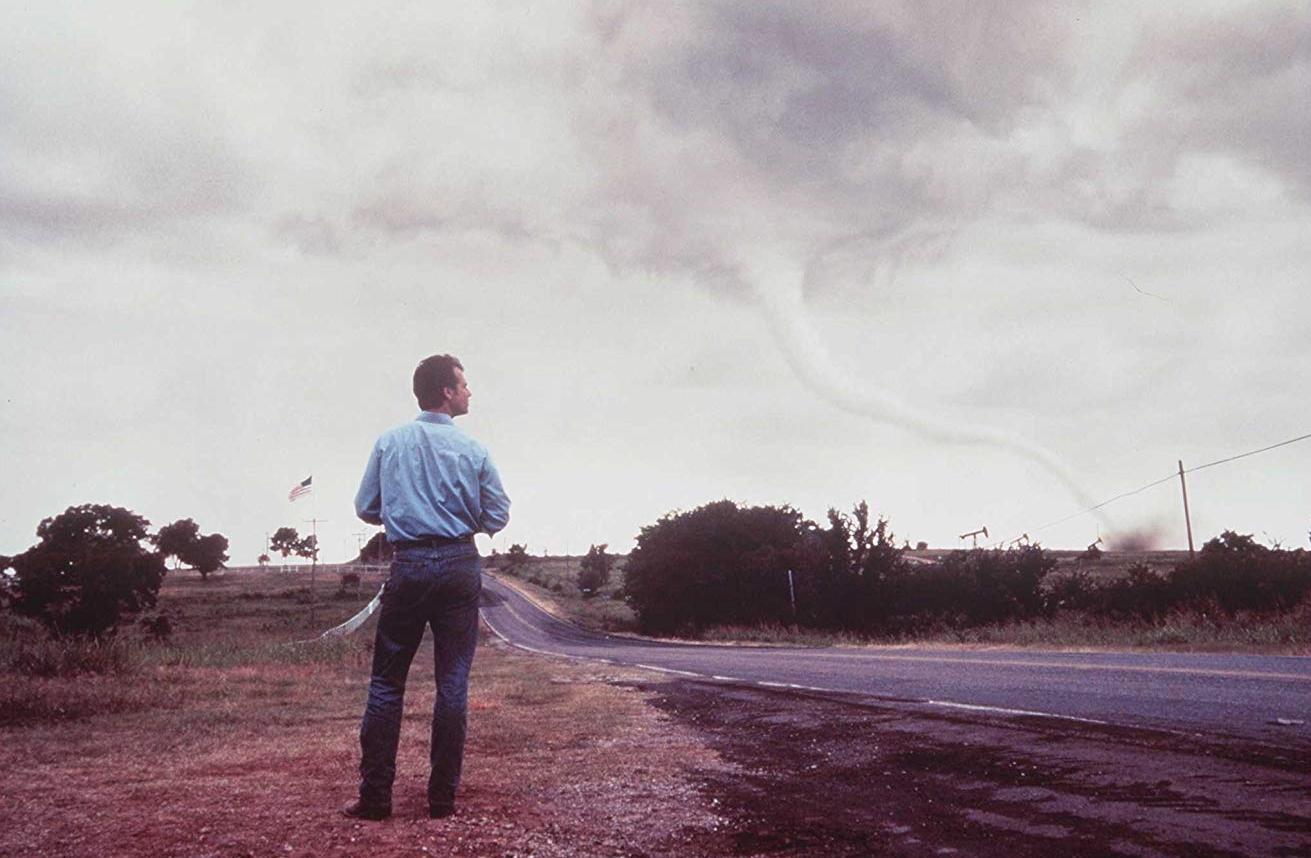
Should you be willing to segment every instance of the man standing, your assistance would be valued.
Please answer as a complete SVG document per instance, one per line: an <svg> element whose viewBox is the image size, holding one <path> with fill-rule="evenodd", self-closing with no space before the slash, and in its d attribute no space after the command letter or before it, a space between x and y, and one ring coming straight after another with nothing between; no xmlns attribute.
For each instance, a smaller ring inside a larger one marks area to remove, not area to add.
<svg viewBox="0 0 1311 858"><path fill-rule="evenodd" d="M456 789L460 778L466 730L468 676L476 644L482 564L473 540L475 532L494 534L508 523L509 502L487 450L453 424L453 418L467 413L471 394L460 362L451 355L434 355L423 360L414 371L413 390L422 411L415 420L384 433L374 446L355 501L357 515L370 524L383 525L395 555L382 595L368 699L360 729L361 754L359 799L343 809L343 814L356 819L380 820L390 816L395 766L408 670L428 624L433 631L436 696L433 710L428 804L430 817L439 818L453 814Z"/></svg>

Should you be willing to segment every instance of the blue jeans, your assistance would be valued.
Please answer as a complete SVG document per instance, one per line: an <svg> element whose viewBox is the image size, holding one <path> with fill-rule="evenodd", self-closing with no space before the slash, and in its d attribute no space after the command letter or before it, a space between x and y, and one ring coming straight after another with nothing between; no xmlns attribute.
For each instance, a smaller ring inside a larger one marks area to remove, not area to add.
<svg viewBox="0 0 1311 858"><path fill-rule="evenodd" d="M398 549L382 594L368 698L360 729L361 759L360 800L369 807L390 809L405 690L409 668L428 624L433 631L436 696L432 717L431 762L428 795L430 810L452 809L460 777L466 733L468 677L476 646L481 585L481 559L472 543L430 548Z"/></svg>

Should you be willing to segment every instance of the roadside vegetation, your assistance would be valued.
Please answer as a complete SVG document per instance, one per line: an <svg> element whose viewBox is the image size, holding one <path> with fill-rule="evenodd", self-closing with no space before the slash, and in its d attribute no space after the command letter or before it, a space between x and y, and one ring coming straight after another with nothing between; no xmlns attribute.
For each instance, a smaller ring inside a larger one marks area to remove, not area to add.
<svg viewBox="0 0 1311 858"><path fill-rule="evenodd" d="M580 585L584 558L536 558L519 545L495 559L494 567L520 580L535 596L581 624L604 630L703 640L824 645L936 643L954 645L1178 649L1311 653L1311 554L1304 550L1262 546L1251 536L1227 531L1206 543L1193 559L1183 552L1053 552L1036 545L936 552L898 547L886 519L871 520L867 505L861 502L848 515L831 509L823 527L787 507L743 507L721 500L686 513L672 513L642 530L632 554L614 559L612 580L595 590Z"/></svg>
<svg viewBox="0 0 1311 858"><path fill-rule="evenodd" d="M470 731L460 814L439 824L427 819L424 791L433 690L430 649L421 648L410 682L399 760L395 818L383 825L359 824L336 813L354 795L358 760L357 731L369 674L373 621L351 636L297 645L357 612L376 593L382 574L350 567L321 567L311 595L306 570L232 569L203 581L197 571L168 572L153 611L172 620L168 636L155 635L134 620L121 623L112 637L56 636L38 620L0 609L0 825L0 853L72 856L247 855L567 855L590 843L583 854L615 854L634 843L653 854L685 829L711 831L715 818L702 808L686 771L716 765L712 754L645 704L648 696L619 681L643 679L642 674L519 653L490 638L480 641L470 688ZM363 577L358 588L344 581L352 573Z"/></svg>

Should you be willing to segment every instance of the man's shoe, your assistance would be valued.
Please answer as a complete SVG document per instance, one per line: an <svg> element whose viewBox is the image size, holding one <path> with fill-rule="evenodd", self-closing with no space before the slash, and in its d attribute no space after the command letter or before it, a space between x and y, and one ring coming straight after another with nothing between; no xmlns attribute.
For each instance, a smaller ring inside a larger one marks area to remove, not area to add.
<svg viewBox="0 0 1311 858"><path fill-rule="evenodd" d="M388 818L391 814L391 807L376 807L365 804L359 799L341 809L341 813L348 818L372 821L380 821Z"/></svg>
<svg viewBox="0 0 1311 858"><path fill-rule="evenodd" d="M429 816L433 819L440 819L452 816L455 812L454 806L429 806Z"/></svg>

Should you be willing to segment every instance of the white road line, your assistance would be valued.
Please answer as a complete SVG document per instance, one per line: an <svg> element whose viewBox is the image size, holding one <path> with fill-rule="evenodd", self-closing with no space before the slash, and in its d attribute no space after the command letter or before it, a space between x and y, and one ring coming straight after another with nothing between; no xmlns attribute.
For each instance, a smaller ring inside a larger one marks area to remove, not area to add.
<svg viewBox="0 0 1311 858"><path fill-rule="evenodd" d="M650 665L639 663L635 663L633 667L659 672L677 675L700 678L705 675L687 671Z"/></svg>
<svg viewBox="0 0 1311 858"><path fill-rule="evenodd" d="M967 704L950 701L924 700L923 704L939 707L1011 715L1040 717L1106 726L1112 726L1111 722L1075 716L1039 711L1016 709L978 704Z"/></svg>

